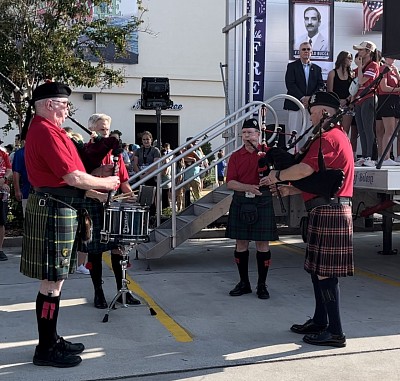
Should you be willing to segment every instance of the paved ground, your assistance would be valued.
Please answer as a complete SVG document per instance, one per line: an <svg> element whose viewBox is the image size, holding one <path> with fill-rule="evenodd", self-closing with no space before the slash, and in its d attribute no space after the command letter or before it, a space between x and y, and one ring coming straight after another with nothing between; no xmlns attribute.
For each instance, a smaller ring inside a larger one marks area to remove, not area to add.
<svg viewBox="0 0 400 381"><path fill-rule="evenodd" d="M256 298L255 293L234 298L227 295L238 280L233 258L234 241L226 239L191 240L164 258L152 261L150 272L145 259L134 260L135 254L131 252L132 266L129 270L130 288L144 301L141 306L111 311L109 323L102 323L104 311L93 308L91 282L88 276L73 274L63 287L62 306L59 321L59 333L70 340L85 342L86 348L81 365L71 369L59 369L33 366L31 362L37 339L34 305L39 283L19 274L20 246L10 247L5 250L10 259L0 264L0 380L144 380L149 381L196 380L270 380L400 380L400 256L381 256L376 253L381 249L382 233L357 233L355 238L357 276L341 280L343 325L347 336L347 347L342 349L314 347L301 342L302 337L288 331L292 323L303 323L313 313L313 299L310 279L302 268L304 245L297 236L283 236L282 241L272 247L273 263L267 280L272 299L263 301ZM110 301L116 291L108 257L105 255L104 276L106 297ZM256 265L252 254L250 266L252 282L256 281ZM393 248L400 246L400 233L393 232ZM157 312L156 317L150 314L149 306Z"/></svg>

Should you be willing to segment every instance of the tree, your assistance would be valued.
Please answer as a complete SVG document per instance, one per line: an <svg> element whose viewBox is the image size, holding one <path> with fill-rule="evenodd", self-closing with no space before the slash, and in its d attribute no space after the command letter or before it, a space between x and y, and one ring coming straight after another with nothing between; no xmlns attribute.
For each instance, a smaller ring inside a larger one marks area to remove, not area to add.
<svg viewBox="0 0 400 381"><path fill-rule="evenodd" d="M115 69L110 63L109 57L104 53L112 48L114 58L124 57L127 53L127 38L133 31L138 31L142 22L143 8L141 0L136 0L139 11L137 16L133 16L123 25L116 26L109 23L107 17L93 18L94 7L101 7L104 14L111 11L117 0L54 0L46 1L24 0L1 0L0 9L0 72L12 81L21 91L17 91L3 78L0 82L0 110L8 114L8 123L1 128L7 131L13 128L13 123L17 123L20 132L26 105L26 100L31 98L33 89L44 80L49 79L60 81L72 86L107 87L124 84L124 74L121 68Z"/></svg>

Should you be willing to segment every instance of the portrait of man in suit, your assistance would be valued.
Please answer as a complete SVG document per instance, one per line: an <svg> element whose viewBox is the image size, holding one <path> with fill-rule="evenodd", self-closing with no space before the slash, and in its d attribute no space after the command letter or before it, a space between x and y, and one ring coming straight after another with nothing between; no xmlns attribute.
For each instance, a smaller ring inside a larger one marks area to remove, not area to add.
<svg viewBox="0 0 400 381"><path fill-rule="evenodd" d="M285 76L285 82L287 90L287 94L296 98L304 105L307 111L309 98L317 91L323 88L324 86L321 67L311 62L312 48L309 42L303 42L297 48L299 51L300 58L288 64ZM284 109L288 111L288 120L287 127L285 131L287 133L297 132L297 138L304 132L305 128L302 129L302 113L299 107L292 101L288 99L285 99L284 104ZM306 142L307 134L298 144L298 149ZM306 110L308 121L310 117Z"/></svg>
<svg viewBox="0 0 400 381"><path fill-rule="evenodd" d="M329 39L320 32L321 20L322 19L320 11L316 7L310 6L305 9L303 14L304 18L304 22L306 33L296 38L294 49L297 49L300 44L304 42L310 43L314 52L329 52Z"/></svg>

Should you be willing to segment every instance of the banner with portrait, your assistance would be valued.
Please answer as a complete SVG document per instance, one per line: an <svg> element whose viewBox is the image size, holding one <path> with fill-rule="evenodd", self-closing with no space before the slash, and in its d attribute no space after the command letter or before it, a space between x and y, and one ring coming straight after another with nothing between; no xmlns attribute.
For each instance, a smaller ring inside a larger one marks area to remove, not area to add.
<svg viewBox="0 0 400 381"><path fill-rule="evenodd" d="M320 61L316 63L322 67L324 62L329 64L330 68L333 61L334 31L334 0L289 0L289 60L293 60L299 58L299 47L301 43L307 42L311 44L312 48L312 53L311 57L312 61Z"/></svg>

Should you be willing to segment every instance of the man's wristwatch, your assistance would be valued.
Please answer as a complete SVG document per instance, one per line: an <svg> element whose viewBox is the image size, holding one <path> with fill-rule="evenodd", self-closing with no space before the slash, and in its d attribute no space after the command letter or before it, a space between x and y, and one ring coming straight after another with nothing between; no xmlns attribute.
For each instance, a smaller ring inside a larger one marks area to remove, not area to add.
<svg viewBox="0 0 400 381"><path fill-rule="evenodd" d="M275 174L275 176L278 181L282 181L280 178L280 172L282 171L278 170L277 170Z"/></svg>

